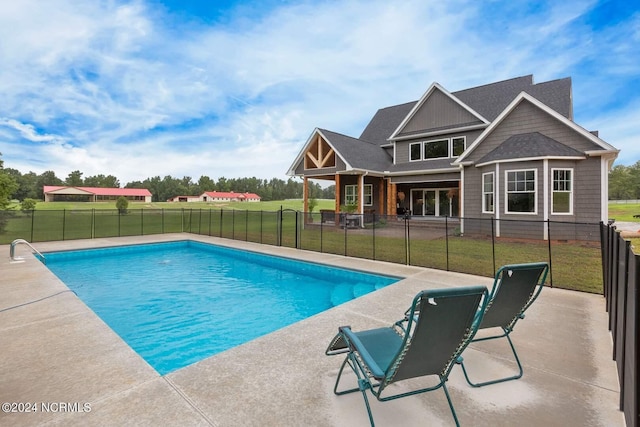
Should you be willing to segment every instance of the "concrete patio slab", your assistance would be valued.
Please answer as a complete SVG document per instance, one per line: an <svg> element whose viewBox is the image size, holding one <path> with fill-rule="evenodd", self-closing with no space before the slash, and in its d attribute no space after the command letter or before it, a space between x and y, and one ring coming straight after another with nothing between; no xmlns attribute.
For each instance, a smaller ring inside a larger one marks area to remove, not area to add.
<svg viewBox="0 0 640 427"><path fill-rule="evenodd" d="M479 284L491 285L493 279L428 269L187 234L174 234L42 243L34 244L41 252L189 239L363 270L406 277L395 284L161 377L40 262L29 255L24 263L12 264L8 260L9 246L0 246L7 256L0 259L0 340L3 350L0 365L0 402L34 404L40 409L36 413L0 412L0 425L51 425L302 426L366 426L369 422L360 393L336 397L331 390L343 357L323 355L326 347L340 325L351 325L355 330L388 325L398 319L421 289ZM478 389L468 386L459 367L454 368L448 385L461 425L624 426L624 418L618 408L619 390L603 296L546 288L512 335L526 373L521 379ZM443 391L437 391L383 403L369 399L378 426L448 426L454 424ZM516 368L507 345L474 343L464 353L466 365L478 376L513 372ZM56 410L42 411L42 403L57 403ZM431 378L411 381L428 385ZM355 379L348 374L343 381Z"/></svg>

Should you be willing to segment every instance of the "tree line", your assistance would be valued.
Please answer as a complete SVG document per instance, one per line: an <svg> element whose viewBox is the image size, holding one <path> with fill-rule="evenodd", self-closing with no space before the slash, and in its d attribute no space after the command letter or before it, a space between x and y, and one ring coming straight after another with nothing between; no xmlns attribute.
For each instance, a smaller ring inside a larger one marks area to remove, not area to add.
<svg viewBox="0 0 640 427"><path fill-rule="evenodd" d="M609 173L609 200L621 200L640 199L640 161L637 162L631 166L615 165Z"/></svg>
<svg viewBox="0 0 640 427"><path fill-rule="evenodd" d="M156 176L140 181L133 181L125 184L124 188L147 188L152 194L152 202L162 202L179 195L199 195L207 191L219 191L226 192L233 191L241 193L245 192L258 194L263 201L303 198L303 183L290 178L286 181L277 178L267 179L260 179L255 177L245 178L229 178L221 177L216 181L208 176L202 176L196 181L187 176L180 178L169 176ZM4 199L4 203L0 201L0 209L6 208L9 200L19 200L32 199L40 201L44 199L43 189L45 185L58 185L113 188L121 187L119 179L112 175L99 175L83 177L83 173L78 170L72 172L64 179L57 177L54 171L46 171L41 174L37 174L33 172L24 173L12 168L3 168L3 162L0 158L0 200ZM334 198L335 186L323 188L318 184L309 182L310 198Z"/></svg>

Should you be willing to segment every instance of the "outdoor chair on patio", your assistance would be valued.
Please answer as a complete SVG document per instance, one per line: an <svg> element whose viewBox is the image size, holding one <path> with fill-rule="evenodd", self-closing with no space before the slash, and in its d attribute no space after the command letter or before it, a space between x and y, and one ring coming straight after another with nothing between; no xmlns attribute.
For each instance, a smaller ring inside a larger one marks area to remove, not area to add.
<svg viewBox="0 0 640 427"><path fill-rule="evenodd" d="M482 318L489 291L484 285L467 287L427 290L418 293L404 318L389 327L353 332L349 326L342 326L326 351L327 355L347 353L339 371L333 391L337 396L361 390L371 425L375 425L367 396L367 388L380 401L386 401L443 388L455 422L459 424L446 384L450 372L459 356L473 337ZM382 393L393 383L412 378L437 375L440 381L435 385L408 391L398 391L383 398ZM338 387L344 368L348 364L357 376L358 387L338 392Z"/></svg>
<svg viewBox="0 0 640 427"><path fill-rule="evenodd" d="M530 263L524 264L506 265L500 268L496 274L483 319L478 330L498 327L502 329L502 333L485 337L476 338L471 342L477 342L491 340L506 337L513 353L519 371L517 375L481 382L474 383L470 379L462 356L459 357L457 362L461 364L467 382L474 387L479 387L506 381L518 379L523 376L523 369L510 335L519 319L524 319L526 311L536 299L544 286L549 267L547 263Z"/></svg>

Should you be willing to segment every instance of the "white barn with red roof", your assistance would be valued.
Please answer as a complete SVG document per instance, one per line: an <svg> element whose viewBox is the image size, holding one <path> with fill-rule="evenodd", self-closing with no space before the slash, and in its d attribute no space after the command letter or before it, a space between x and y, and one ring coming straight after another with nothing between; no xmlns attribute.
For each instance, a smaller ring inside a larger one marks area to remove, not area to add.
<svg viewBox="0 0 640 427"><path fill-rule="evenodd" d="M248 193L224 192L212 191L210 192L206 192L199 196L199 200L205 202L261 202L261 197L254 193Z"/></svg>
<svg viewBox="0 0 640 427"><path fill-rule="evenodd" d="M150 203L152 200L152 194L148 189L130 188L111 188L89 187L59 186L44 186L43 190L45 202L62 201L84 201L88 202L113 201L117 200L121 196L130 201L137 202L145 202Z"/></svg>

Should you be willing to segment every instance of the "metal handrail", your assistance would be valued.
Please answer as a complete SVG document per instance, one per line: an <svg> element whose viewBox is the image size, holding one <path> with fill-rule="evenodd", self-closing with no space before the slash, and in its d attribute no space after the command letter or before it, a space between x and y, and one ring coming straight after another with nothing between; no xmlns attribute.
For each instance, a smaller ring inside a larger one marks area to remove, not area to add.
<svg viewBox="0 0 640 427"><path fill-rule="evenodd" d="M15 247L19 244L24 244L28 246L35 253L40 257L43 262L45 262L45 258L43 254L33 247L29 242L24 239L15 239L10 245L10 258L11 262L19 262L24 261L24 257L15 257Z"/></svg>

